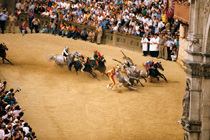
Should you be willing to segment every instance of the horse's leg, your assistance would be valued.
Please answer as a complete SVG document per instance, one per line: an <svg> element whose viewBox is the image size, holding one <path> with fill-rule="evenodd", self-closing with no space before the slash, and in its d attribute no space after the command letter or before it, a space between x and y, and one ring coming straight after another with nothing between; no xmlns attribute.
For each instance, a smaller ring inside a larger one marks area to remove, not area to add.
<svg viewBox="0 0 210 140"><path fill-rule="evenodd" d="M156 77L158 81L160 81L159 77L158 76Z"/></svg>
<svg viewBox="0 0 210 140"><path fill-rule="evenodd" d="M165 82L169 83L168 82L168 81L164 75L162 74L159 76L165 80Z"/></svg>
<svg viewBox="0 0 210 140"><path fill-rule="evenodd" d="M90 74L94 77L92 78L97 78L97 74L93 72L90 72Z"/></svg>
<svg viewBox="0 0 210 140"><path fill-rule="evenodd" d="M129 85L124 85L125 87L131 90L137 90L137 88L135 88Z"/></svg>
<svg viewBox="0 0 210 140"><path fill-rule="evenodd" d="M147 81L145 77L141 77L145 80L146 83Z"/></svg>
<svg viewBox="0 0 210 140"><path fill-rule="evenodd" d="M9 62L9 64L13 65L13 63L11 61L6 58L3 59L3 63L4 63L4 59L8 62Z"/></svg>
<svg viewBox="0 0 210 140"><path fill-rule="evenodd" d="M132 84L129 80L130 79L125 79L125 80L129 85L133 85Z"/></svg>
<svg viewBox="0 0 210 140"><path fill-rule="evenodd" d="M109 76L105 73L107 72L103 72L103 77L104 75L108 77Z"/></svg>
<svg viewBox="0 0 210 140"><path fill-rule="evenodd" d="M68 67L68 68L71 72L72 63L70 63Z"/></svg>
<svg viewBox="0 0 210 140"><path fill-rule="evenodd" d="M76 68L75 64L74 66L75 70L77 75L78 75L78 68Z"/></svg>
<svg viewBox="0 0 210 140"><path fill-rule="evenodd" d="M4 65L4 58L2 58L2 61Z"/></svg>
<svg viewBox="0 0 210 140"><path fill-rule="evenodd" d="M144 86L139 79L139 83L140 83L143 88Z"/></svg>

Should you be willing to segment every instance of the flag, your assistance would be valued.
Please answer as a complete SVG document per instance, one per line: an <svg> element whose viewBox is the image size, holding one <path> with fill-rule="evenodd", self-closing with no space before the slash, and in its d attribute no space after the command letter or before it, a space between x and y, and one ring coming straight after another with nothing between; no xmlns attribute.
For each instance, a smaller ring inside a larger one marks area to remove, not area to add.
<svg viewBox="0 0 210 140"><path fill-rule="evenodd" d="M168 18L171 18L173 16L174 12L175 4L175 0L167 0L166 5L166 14Z"/></svg>

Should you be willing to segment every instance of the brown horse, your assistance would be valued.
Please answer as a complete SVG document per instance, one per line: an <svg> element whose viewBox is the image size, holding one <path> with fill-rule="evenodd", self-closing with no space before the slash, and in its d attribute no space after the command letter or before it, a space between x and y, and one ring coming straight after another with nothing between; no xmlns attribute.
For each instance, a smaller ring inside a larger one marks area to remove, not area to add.
<svg viewBox="0 0 210 140"><path fill-rule="evenodd" d="M0 46L0 57L2 58L3 64L5 59L9 64L13 65L13 63L11 61L6 58L6 51L8 51L8 50L7 46L3 43L1 43Z"/></svg>

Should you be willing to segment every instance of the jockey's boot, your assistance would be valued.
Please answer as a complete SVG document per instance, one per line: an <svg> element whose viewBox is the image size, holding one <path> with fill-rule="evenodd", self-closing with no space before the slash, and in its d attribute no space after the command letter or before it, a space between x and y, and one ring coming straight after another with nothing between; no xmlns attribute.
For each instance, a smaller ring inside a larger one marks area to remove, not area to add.
<svg viewBox="0 0 210 140"><path fill-rule="evenodd" d="M67 59L64 55L63 57L65 64L67 60Z"/></svg>

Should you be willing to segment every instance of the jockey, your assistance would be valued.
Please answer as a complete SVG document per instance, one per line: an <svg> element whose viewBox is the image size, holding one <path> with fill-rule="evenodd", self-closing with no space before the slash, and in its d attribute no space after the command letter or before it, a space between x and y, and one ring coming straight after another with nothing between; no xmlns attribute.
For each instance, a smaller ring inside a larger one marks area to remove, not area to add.
<svg viewBox="0 0 210 140"><path fill-rule="evenodd" d="M123 69L128 68L130 68L132 64L129 60L125 60L125 62L123 64Z"/></svg>
<svg viewBox="0 0 210 140"><path fill-rule="evenodd" d="M94 54L93 56L98 66L99 66L99 62L101 61L101 53L96 50L95 49Z"/></svg>
<svg viewBox="0 0 210 140"><path fill-rule="evenodd" d="M82 65L81 72L85 72L83 71L85 68L85 64L87 61L86 57L82 54L82 55L79 56L79 61Z"/></svg>
<svg viewBox="0 0 210 140"><path fill-rule="evenodd" d="M70 47L66 46L63 51L62 54L62 55L64 59L65 62L67 58L67 57L69 54L69 48Z"/></svg>
<svg viewBox="0 0 210 140"><path fill-rule="evenodd" d="M146 62L145 66L148 73L150 68L151 69L152 69L154 64L154 62L155 61L151 60L147 62Z"/></svg>
<svg viewBox="0 0 210 140"><path fill-rule="evenodd" d="M115 66L106 73L111 81L111 83L107 85L107 88L112 88L112 90L115 84L114 76L115 74L115 69L120 66Z"/></svg>

